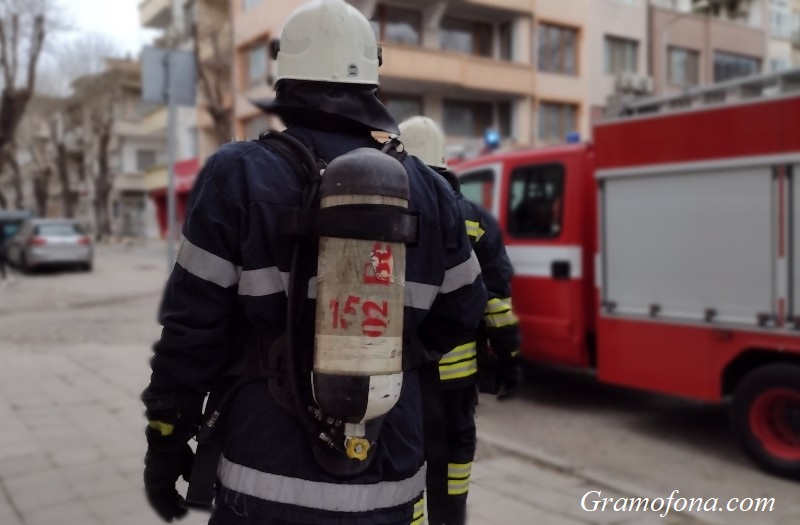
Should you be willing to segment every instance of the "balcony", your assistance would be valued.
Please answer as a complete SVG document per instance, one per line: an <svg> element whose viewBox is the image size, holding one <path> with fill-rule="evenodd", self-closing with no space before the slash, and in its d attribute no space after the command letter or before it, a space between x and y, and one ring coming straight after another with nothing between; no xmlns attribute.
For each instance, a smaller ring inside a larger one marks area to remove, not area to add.
<svg viewBox="0 0 800 525"><path fill-rule="evenodd" d="M150 193L158 191L162 191L168 186L168 173L167 168L164 164L159 166L155 166L151 168L144 173L143 186L144 191Z"/></svg>
<svg viewBox="0 0 800 525"><path fill-rule="evenodd" d="M463 54L391 44L383 44L385 61L381 71L382 77L451 85L466 89L522 96L531 96L535 94L535 72L531 66Z"/></svg>
<svg viewBox="0 0 800 525"><path fill-rule="evenodd" d="M156 29L166 29L171 25L172 19L172 9L170 0L142 0L139 6L140 23L144 27Z"/></svg>
<svg viewBox="0 0 800 525"><path fill-rule="evenodd" d="M162 107L155 110L145 116L142 121L140 127L143 134L148 135L158 134L159 132L163 132L167 129L168 123L168 107Z"/></svg>
<svg viewBox="0 0 800 525"><path fill-rule="evenodd" d="M485 7L495 10L530 13L534 11L534 0L463 0L463 4Z"/></svg>

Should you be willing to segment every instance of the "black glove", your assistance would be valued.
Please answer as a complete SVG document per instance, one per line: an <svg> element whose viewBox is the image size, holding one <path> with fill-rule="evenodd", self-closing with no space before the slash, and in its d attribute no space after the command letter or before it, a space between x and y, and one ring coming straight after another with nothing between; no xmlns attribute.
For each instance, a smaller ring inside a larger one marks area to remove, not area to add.
<svg viewBox="0 0 800 525"><path fill-rule="evenodd" d="M149 424L146 432L148 447L145 459L144 479L145 491L148 501L156 512L165 522L169 523L186 515L185 501L176 490L176 483L181 476L188 481L191 474L194 456L188 442L196 432L201 418L203 396L184 397L172 396L161 397L153 394L148 389L141 395L147 409L146 414Z"/></svg>
<svg viewBox="0 0 800 525"><path fill-rule="evenodd" d="M181 476L188 481L191 473L194 455L188 443L178 444L177 449L174 443L162 443L170 438L159 435L156 431L148 428L148 449L145 459L144 479L145 491L149 503L159 516L167 523L185 516L187 512L184 499L176 490L176 483Z"/></svg>
<svg viewBox="0 0 800 525"><path fill-rule="evenodd" d="M496 385L496 398L502 401L515 396L518 392L522 383L522 370L517 356L509 356L498 359L498 363Z"/></svg>

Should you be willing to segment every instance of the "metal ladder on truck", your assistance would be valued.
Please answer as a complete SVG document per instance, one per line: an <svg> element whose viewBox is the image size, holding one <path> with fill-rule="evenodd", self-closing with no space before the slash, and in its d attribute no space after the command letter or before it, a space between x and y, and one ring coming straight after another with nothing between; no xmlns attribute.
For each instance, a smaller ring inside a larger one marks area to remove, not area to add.
<svg viewBox="0 0 800 525"><path fill-rule="evenodd" d="M777 72L750 76L702 87L688 88L682 93L660 97L623 101L607 115L612 118L620 118L642 116L713 107L725 104L750 101L765 98L777 98L800 94L800 68Z"/></svg>

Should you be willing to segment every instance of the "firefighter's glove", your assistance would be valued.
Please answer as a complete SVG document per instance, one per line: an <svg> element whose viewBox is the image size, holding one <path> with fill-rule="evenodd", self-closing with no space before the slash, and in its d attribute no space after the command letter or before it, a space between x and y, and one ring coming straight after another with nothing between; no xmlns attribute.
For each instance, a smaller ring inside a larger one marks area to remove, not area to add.
<svg viewBox="0 0 800 525"><path fill-rule="evenodd" d="M502 401L514 397L518 392L522 384L523 375L518 356L506 356L499 358L498 363L496 384L497 386L497 399Z"/></svg>
<svg viewBox="0 0 800 525"><path fill-rule="evenodd" d="M164 521L169 523L186 515L185 502L176 489L176 483L181 476L188 481L190 477L194 456L188 442L194 435L200 422L203 398L198 396L185 398L173 397L160 398L145 391L141 399L145 402L148 425L146 433L148 447L145 459L144 479L145 491L148 501L156 512Z"/></svg>
<svg viewBox="0 0 800 525"><path fill-rule="evenodd" d="M183 498L176 489L176 484L181 475L187 482L191 474L194 455L188 443L177 443L168 436L162 436L157 429L147 428L148 448L145 458L144 481L146 496L151 506L162 519L168 523L185 516L187 512Z"/></svg>

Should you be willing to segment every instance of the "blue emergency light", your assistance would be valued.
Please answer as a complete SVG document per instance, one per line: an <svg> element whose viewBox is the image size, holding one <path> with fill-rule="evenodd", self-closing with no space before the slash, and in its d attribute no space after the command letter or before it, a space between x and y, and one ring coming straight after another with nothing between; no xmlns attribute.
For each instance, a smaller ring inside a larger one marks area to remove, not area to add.
<svg viewBox="0 0 800 525"><path fill-rule="evenodd" d="M577 144L581 143L581 138L580 133L576 131L572 131L567 134L566 139L566 143L569 144Z"/></svg>
<svg viewBox="0 0 800 525"><path fill-rule="evenodd" d="M490 150L495 150L499 148L501 141L500 133L495 129L488 129L485 133L484 138L485 146Z"/></svg>

